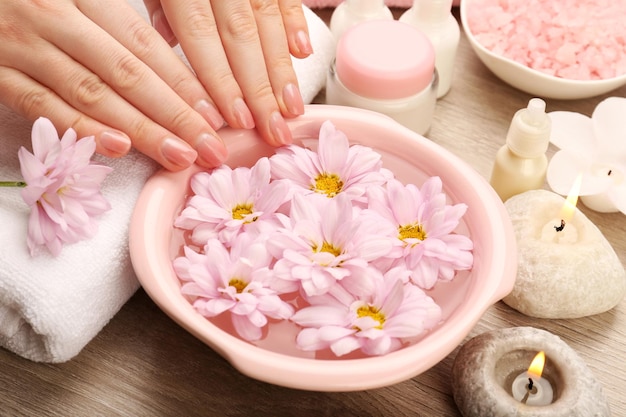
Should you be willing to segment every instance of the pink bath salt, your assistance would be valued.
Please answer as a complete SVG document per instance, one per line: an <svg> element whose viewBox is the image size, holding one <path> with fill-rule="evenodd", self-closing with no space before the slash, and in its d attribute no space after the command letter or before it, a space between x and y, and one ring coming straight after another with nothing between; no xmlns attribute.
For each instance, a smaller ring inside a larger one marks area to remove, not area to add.
<svg viewBox="0 0 626 417"><path fill-rule="evenodd" d="M569 42L564 44L556 51L555 58L558 62L564 65L574 65L577 61L577 52L581 50L583 46Z"/></svg>
<svg viewBox="0 0 626 417"><path fill-rule="evenodd" d="M578 80L591 80L591 77L597 75L592 72L587 66L574 64L573 66L563 68L557 71L557 76L564 78Z"/></svg>
<svg viewBox="0 0 626 417"><path fill-rule="evenodd" d="M616 63L615 70L615 71L617 74L621 74L626 73L626 57L625 57L620 60L620 61Z"/></svg>
<svg viewBox="0 0 626 417"><path fill-rule="evenodd" d="M490 18L488 23L493 27L499 28L504 27L510 23L514 20L514 16L508 13L504 12L496 14L495 14Z"/></svg>
<svg viewBox="0 0 626 417"><path fill-rule="evenodd" d="M467 14L468 27L479 43L494 53L515 61L534 69L563 78L581 80L594 80L612 78L626 74L626 23L626 0L473 0Z"/></svg>

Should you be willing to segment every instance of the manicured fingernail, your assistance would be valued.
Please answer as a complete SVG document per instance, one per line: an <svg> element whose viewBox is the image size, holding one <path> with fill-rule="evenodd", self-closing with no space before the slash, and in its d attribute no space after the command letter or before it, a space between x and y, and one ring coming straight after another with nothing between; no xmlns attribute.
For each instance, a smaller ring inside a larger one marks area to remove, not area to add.
<svg viewBox="0 0 626 417"><path fill-rule="evenodd" d="M166 138L161 146L161 151L164 157L172 164L182 168L190 166L197 158L197 152L185 142L179 139L173 138Z"/></svg>
<svg viewBox="0 0 626 417"><path fill-rule="evenodd" d="M274 112L271 116L269 122L269 128L275 142L281 145L288 145L292 143L292 138L291 133L282 115L278 112Z"/></svg>
<svg viewBox="0 0 626 417"><path fill-rule="evenodd" d="M112 131L105 131L100 134L100 144L107 150L112 153L116 155L123 155L127 153L130 149L132 145L129 137L122 132L116 131L110 130Z"/></svg>
<svg viewBox="0 0 626 417"><path fill-rule="evenodd" d="M313 53L313 48L308 35L305 31L298 31L295 38L297 49L303 54L309 55Z"/></svg>
<svg viewBox="0 0 626 417"><path fill-rule="evenodd" d="M196 111L202 115L209 123L214 130L218 130L224 126L224 119L215 106L208 101L203 99L198 102L195 107Z"/></svg>
<svg viewBox="0 0 626 417"><path fill-rule="evenodd" d="M168 22L163 10L159 8L159 9L154 12L151 19L153 26L168 44L172 44L176 38Z"/></svg>
<svg viewBox="0 0 626 417"><path fill-rule="evenodd" d="M215 167L221 165L226 160L228 153L223 141L218 136L206 133L200 136L195 147L198 153L198 158L201 165L209 167Z"/></svg>
<svg viewBox="0 0 626 417"><path fill-rule="evenodd" d="M295 84L290 83L284 87L283 92L283 100L285 105L288 112L295 116L304 114L304 105L302 97L300 92L298 88Z"/></svg>
<svg viewBox="0 0 626 417"><path fill-rule="evenodd" d="M243 99L237 98L235 101L233 106L236 119L242 127L248 129L252 129L256 126L252 114Z"/></svg>

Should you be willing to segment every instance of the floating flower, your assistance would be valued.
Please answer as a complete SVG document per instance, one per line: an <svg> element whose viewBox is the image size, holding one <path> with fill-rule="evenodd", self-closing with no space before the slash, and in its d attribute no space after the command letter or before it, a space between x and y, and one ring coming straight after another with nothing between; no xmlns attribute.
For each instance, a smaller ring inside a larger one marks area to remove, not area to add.
<svg viewBox="0 0 626 417"><path fill-rule="evenodd" d="M198 312L206 317L214 317L230 310L233 325L238 334L244 339L252 341L260 339L262 335L262 329L268 322L267 317L278 319L288 319L293 313L293 307L281 299L278 293L268 287L269 265L272 259L267 251L263 240L254 240L246 233L236 236L230 251L217 239L208 240L203 253L198 253L185 246L185 256L176 258L173 263L175 271L184 282L181 292L194 298L193 305Z"/></svg>
<svg viewBox="0 0 626 417"><path fill-rule="evenodd" d="M232 169L226 165L209 172L200 172L192 177L191 188L194 193L187 205L175 222L175 226L192 231L192 240L197 244L203 246L207 240L217 237L227 245L239 232L261 233L267 222L277 222L276 215L278 209L289 197L290 188L285 181L270 181L270 165L267 158L261 158L252 168L242 167Z"/></svg>
<svg viewBox="0 0 626 417"><path fill-rule="evenodd" d="M567 195L579 174L583 174L580 192L582 202L594 210L610 212L620 211L626 215L626 98L610 97L599 103L594 110L591 118L578 113L561 111L548 113L552 121L552 129L551 142L560 149L550 160L547 175L547 183L558 194Z"/></svg>
<svg viewBox="0 0 626 417"><path fill-rule="evenodd" d="M293 321L303 328L297 336L298 344L304 350L331 349L338 357L358 349L369 355L382 355L409 343L439 322L442 310L416 284L429 289L439 280L451 280L458 270L470 269L473 261L471 239L454 232L466 209L464 204L448 205L438 176L427 180L420 189L413 185L404 186L382 167L381 156L369 148L348 144L347 138L328 121L322 125L319 140L304 140L305 147L289 146L268 159L263 157L251 168L223 168L195 174L191 181L193 195L174 224L193 233L188 239L205 250L199 252L186 245L184 255L174 260L174 269L182 283L182 291L198 311L208 318L227 312L241 338L252 341L260 339L269 318L286 319L295 312Z"/></svg>
<svg viewBox="0 0 626 417"><path fill-rule="evenodd" d="M290 288L294 290L301 286L306 296L316 296L326 294L338 282L351 293L358 294L369 293L373 285L370 261L386 254L392 250L391 239L372 232L355 214L349 196L342 194L332 199L315 196L306 197L297 193L293 199L289 216L290 222L269 238L268 245L277 260L273 270L276 276L284 283L292 282Z"/></svg>
<svg viewBox="0 0 626 417"><path fill-rule="evenodd" d="M447 205L445 195L442 191L442 183L440 177L432 177L425 181L420 190L413 184L404 185L395 179L388 182L387 189L373 188L369 191L369 215L373 212L381 219L372 218L371 222L387 222L388 235L395 235L401 251L401 256L396 255L392 266L402 265L411 271L410 279L417 285L425 289L431 289L439 279L450 281L457 271L470 269L473 263L472 242L467 236L453 233L467 208L465 204Z"/></svg>
<svg viewBox="0 0 626 417"><path fill-rule="evenodd" d="M270 158L272 177L278 179L289 179L302 191L306 193L318 193L331 198L341 193L348 194L352 200L361 201L366 189L371 186L384 184L391 175L389 171L382 169L381 156L370 148L357 145L350 146L347 138L344 133L336 129L332 123L327 121L320 127L319 142L317 152L298 146L294 145L278 150L277 154Z"/></svg>
<svg viewBox="0 0 626 417"><path fill-rule="evenodd" d="M110 205L101 194L100 187L102 182L112 169L106 166L92 164L90 160L96 149L94 136L86 137L77 141L76 131L68 129L60 140L51 120L40 118L34 122L32 133L33 154L23 147L18 152L22 175L26 186L21 191L22 197L31 210L28 226L27 243L32 256L38 247L45 246L55 257L59 254L64 243L72 243L93 237L97 231L97 224L95 217L110 209Z"/></svg>
<svg viewBox="0 0 626 417"><path fill-rule="evenodd" d="M403 273L398 269L391 269L385 277L377 279L375 289L369 297L354 299L348 306L338 301L302 308L293 315L291 320L305 328L297 335L297 344L304 350L317 350L329 348L339 357L358 349L369 355L384 355L401 347L402 341L418 336L439 323L441 319L441 308L419 288L411 284L404 284L398 275Z"/></svg>

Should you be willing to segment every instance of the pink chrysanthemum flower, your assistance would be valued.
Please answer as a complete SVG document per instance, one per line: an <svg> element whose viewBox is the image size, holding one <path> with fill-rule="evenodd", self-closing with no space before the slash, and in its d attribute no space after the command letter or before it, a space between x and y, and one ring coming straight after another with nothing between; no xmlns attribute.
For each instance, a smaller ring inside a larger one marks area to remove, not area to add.
<svg viewBox="0 0 626 417"><path fill-rule="evenodd" d="M388 170L382 168L381 156L370 148L358 145L350 146L347 138L344 133L336 129L330 121L325 121L320 128L318 147L316 152L299 146L293 145L278 150L276 155L270 157L272 177L276 179L287 179L293 182L303 193L318 193L329 197L333 197L341 193L348 194L353 201L361 202L367 188L371 186L384 184L392 175Z"/></svg>
<svg viewBox="0 0 626 417"><path fill-rule="evenodd" d="M101 194L101 183L111 171L110 167L94 164L90 161L96 147L94 136L86 137L77 141L76 131L68 129L60 140L55 128L50 120L40 117L34 123L32 131L33 154L22 147L18 152L22 176L27 185L21 192L23 199L31 209L29 220L27 242L31 255L35 254L36 248L44 246L55 256L59 254L64 243L72 243L93 237L97 231L97 223L95 217L110 209L110 205Z"/></svg>
<svg viewBox="0 0 626 417"><path fill-rule="evenodd" d="M317 350L329 348L338 357L359 349L367 355L384 355L401 347L404 340L414 338L437 325L441 319L441 308L417 286L410 284L403 284L401 277L403 269L391 269L384 278L381 277L375 281L375 289L369 297L357 298L347 305L337 301L332 303L328 300L323 304L303 308L294 314L290 320L305 328L297 335L297 345L304 350Z"/></svg>
<svg viewBox="0 0 626 417"><path fill-rule="evenodd" d="M473 263L473 243L466 235L453 233L467 209L466 204L446 205L446 195L442 192L442 183L440 177L431 177L422 185L421 189L412 184L404 185L395 179L388 182L386 191L379 188L369 190L369 209L366 214L373 217L369 221L382 223L386 221L389 235L395 235L401 249L401 257L395 250L391 266L402 266L411 271L410 279L417 285L424 289L431 289L438 279L448 281L454 277L457 271L470 269Z"/></svg>
<svg viewBox="0 0 626 417"><path fill-rule="evenodd" d="M181 290L183 294L193 297L193 305L199 313L206 317L213 317L230 310L233 325L238 334L243 338L250 341L259 340L262 336L262 329L268 322L268 317L276 319L289 319L293 313L293 307L281 299L279 294L268 286L271 272L268 268L272 260L265 247L264 238L255 240L248 234L242 233L235 238L229 251L217 238L209 240L203 253L198 253L186 246L184 256L175 259L173 263L174 269L178 276L184 283Z"/></svg>
<svg viewBox="0 0 626 417"><path fill-rule="evenodd" d="M362 222L347 195L341 194L331 199L316 195L307 196L296 194L292 202L289 218L284 227L268 239L268 246L273 255L278 259L274 267L277 285L286 285L281 289L295 291L300 285L306 296L316 296L326 294L338 282L352 294L367 294L372 288L372 269L368 262L390 252L392 248L392 240L386 236L379 234L375 225L370 226Z"/></svg>
<svg viewBox="0 0 626 417"><path fill-rule="evenodd" d="M241 232L260 234L263 230L276 228L276 213L282 204L290 198L290 188L287 182L281 181L270 181L270 164L267 158L261 158L252 168L240 167L233 169L227 166L220 167L211 172L200 172L191 178L191 187L194 193L187 205L175 222L175 226L188 230L193 230L191 238L195 244L204 245L210 238L217 238L227 245Z"/></svg>

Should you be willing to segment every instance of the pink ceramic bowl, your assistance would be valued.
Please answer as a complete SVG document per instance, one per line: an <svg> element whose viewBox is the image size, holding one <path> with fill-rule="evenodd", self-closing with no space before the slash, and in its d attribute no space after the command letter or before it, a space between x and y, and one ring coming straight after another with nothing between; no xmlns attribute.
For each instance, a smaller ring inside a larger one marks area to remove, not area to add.
<svg viewBox="0 0 626 417"><path fill-rule="evenodd" d="M407 380L431 368L456 348L469 333L487 309L512 290L516 274L516 247L511 225L503 205L488 183L466 163L436 144L402 126L386 116L353 108L316 105L307 107L306 115L288 122L296 143L303 139L317 138L320 126L329 119L353 141L370 147L382 154L384 166L392 170L401 181L419 185L429 176L440 175L446 192L452 203L464 202L469 206L460 229L474 241L474 265L471 271L462 272L450 283L440 283L429 293L443 309L444 319L440 325L409 346L380 357L341 358L315 357L310 353L299 351L295 345L295 325L288 323L275 325L265 340L253 344L236 337L225 321L210 321L198 314L180 291L180 285L170 262L179 254L183 241L182 234L173 228L173 221L185 203L190 177L202 168L195 166L178 173L161 171L148 180L139 198L132 218L130 234L130 249L133 265L142 286L159 307L182 326L228 360L236 369L253 378L286 387L322 391L350 391L376 388ZM270 156L275 150L263 143L254 131L224 128L220 133L230 148L230 156L227 162L230 166L252 166L260 156Z"/></svg>

